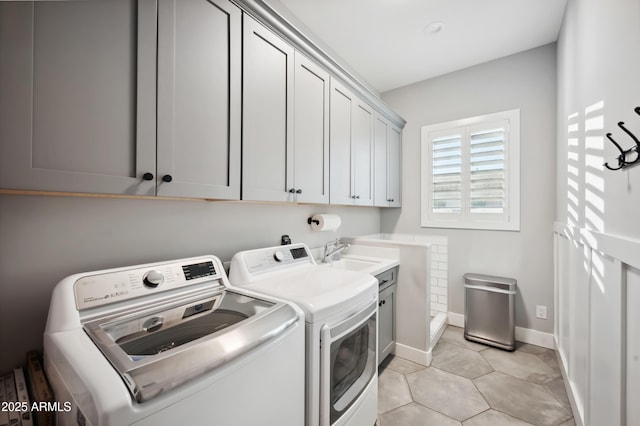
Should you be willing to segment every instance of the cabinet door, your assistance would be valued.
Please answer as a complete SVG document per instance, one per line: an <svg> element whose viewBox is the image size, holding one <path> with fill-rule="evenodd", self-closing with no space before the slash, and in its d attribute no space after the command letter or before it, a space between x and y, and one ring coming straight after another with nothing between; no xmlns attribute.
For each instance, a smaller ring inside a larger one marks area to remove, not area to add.
<svg viewBox="0 0 640 426"><path fill-rule="evenodd" d="M352 119L352 108L356 98L352 93L334 79L331 79L330 110L330 204L354 204L351 175L352 160L351 155Z"/></svg>
<svg viewBox="0 0 640 426"><path fill-rule="evenodd" d="M0 2L0 136L0 186L4 188L100 193L155 194L154 181L142 179L145 173L155 174L155 128L156 6L153 0L120 0L122 1Z"/></svg>
<svg viewBox="0 0 640 426"><path fill-rule="evenodd" d="M295 75L294 94L295 98L294 117L294 139L295 143L294 166L294 184L296 191L296 201L312 203L329 203L329 74L317 65L296 51L295 56Z"/></svg>
<svg viewBox="0 0 640 426"><path fill-rule="evenodd" d="M239 199L240 193L241 35L241 11L227 0L160 0L158 6L158 122L157 195L223 199Z"/></svg>
<svg viewBox="0 0 640 426"><path fill-rule="evenodd" d="M401 207L401 198L402 192L401 188L402 176L402 146L401 148L402 131L393 125L389 127L388 151L388 166L387 170L388 176L388 192L389 206L394 207Z"/></svg>
<svg viewBox="0 0 640 426"><path fill-rule="evenodd" d="M387 120L380 116L376 115L374 133L374 205L382 207L389 206L388 187L388 154L389 124Z"/></svg>
<svg viewBox="0 0 640 426"><path fill-rule="evenodd" d="M293 144L293 86L294 52L293 48L267 29L245 14L243 18L243 98L242 151L242 199L247 200L280 201L293 201L295 196L293 177Z"/></svg>
<svg viewBox="0 0 640 426"><path fill-rule="evenodd" d="M358 99L354 106L352 114L353 118L352 135L352 175L355 199L357 205L373 205L373 151L374 113L371 107Z"/></svg>
<svg viewBox="0 0 640 426"><path fill-rule="evenodd" d="M371 108L338 82L331 79L330 133L330 203L335 204L373 205L373 148L374 114Z"/></svg>
<svg viewBox="0 0 640 426"><path fill-rule="evenodd" d="M379 320L378 341L378 361L379 365L393 350L395 345L395 292L396 286L392 285L379 294L378 315Z"/></svg>

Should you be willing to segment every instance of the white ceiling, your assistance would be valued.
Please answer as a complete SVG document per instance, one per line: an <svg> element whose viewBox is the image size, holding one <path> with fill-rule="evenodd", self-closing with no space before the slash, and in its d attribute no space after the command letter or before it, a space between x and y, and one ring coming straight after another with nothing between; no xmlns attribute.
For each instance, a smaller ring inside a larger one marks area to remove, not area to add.
<svg viewBox="0 0 640 426"><path fill-rule="evenodd" d="M567 0L278 0L282 5L323 43L331 49L377 91L382 92L553 42L557 40ZM425 28L434 22L442 22L442 31L432 34ZM270 5L279 2L266 0Z"/></svg>

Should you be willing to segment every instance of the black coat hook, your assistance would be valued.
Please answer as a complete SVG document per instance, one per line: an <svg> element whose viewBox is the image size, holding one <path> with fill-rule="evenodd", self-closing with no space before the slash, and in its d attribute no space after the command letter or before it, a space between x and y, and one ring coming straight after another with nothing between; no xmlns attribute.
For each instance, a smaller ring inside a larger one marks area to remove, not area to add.
<svg viewBox="0 0 640 426"><path fill-rule="evenodd" d="M632 138L635 143L635 146L625 150L613 139L611 133L607 133L606 136L615 146L620 152L617 158L618 162L618 167L611 167L608 163L604 163L605 167L610 170L619 170L640 162L640 141L630 130L625 127L624 122L620 121L618 125L628 136ZM634 108L634 112L640 116L640 106ZM634 155L636 157L629 157Z"/></svg>
<svg viewBox="0 0 640 426"><path fill-rule="evenodd" d="M625 152L619 144L612 138L612 134L607 132L606 136L615 146L620 152L620 154L617 158L618 162L618 167L612 167L607 164L609 163L604 163L604 165L607 169L612 170L617 170L621 169L624 165L625 162L624 159Z"/></svg>
<svg viewBox="0 0 640 426"><path fill-rule="evenodd" d="M631 132L625 127L624 126L624 122L620 121L617 125L635 141L637 147L640 147L640 140Z"/></svg>
<svg viewBox="0 0 640 426"><path fill-rule="evenodd" d="M625 151L622 148L612 137L612 133L607 133L606 136L615 146L620 152L622 156L623 155Z"/></svg>

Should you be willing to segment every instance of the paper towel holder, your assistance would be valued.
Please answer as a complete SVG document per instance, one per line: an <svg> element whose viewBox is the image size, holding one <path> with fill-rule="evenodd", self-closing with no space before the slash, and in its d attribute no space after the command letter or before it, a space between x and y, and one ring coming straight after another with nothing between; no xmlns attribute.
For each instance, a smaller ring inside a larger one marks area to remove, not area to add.
<svg viewBox="0 0 640 426"><path fill-rule="evenodd" d="M321 224L319 220L316 220L311 217L309 217L307 221L308 224L311 225L313 223L317 225Z"/></svg>

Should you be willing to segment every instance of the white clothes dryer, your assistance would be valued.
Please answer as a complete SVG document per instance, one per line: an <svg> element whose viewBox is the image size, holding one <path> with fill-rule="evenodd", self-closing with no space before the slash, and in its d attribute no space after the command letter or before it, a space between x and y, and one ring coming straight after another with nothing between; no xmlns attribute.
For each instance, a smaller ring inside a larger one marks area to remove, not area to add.
<svg viewBox="0 0 640 426"><path fill-rule="evenodd" d="M287 302L241 289L231 289L221 262L215 255L184 259L77 274L63 279L53 291L44 339L44 366L57 401L71 405L71 411L58 413L58 425L92 425L97 426L202 424L254 426L258 424L300 426L305 422L304 379L305 369L304 312Z"/></svg>
<svg viewBox="0 0 640 426"><path fill-rule="evenodd" d="M374 426L377 416L377 314L378 284L375 278L367 274L321 267L316 264L308 247L304 243L239 252L232 259L229 275L231 284L291 301L300 306L305 311L306 325L306 426L348 425L353 426Z"/></svg>

